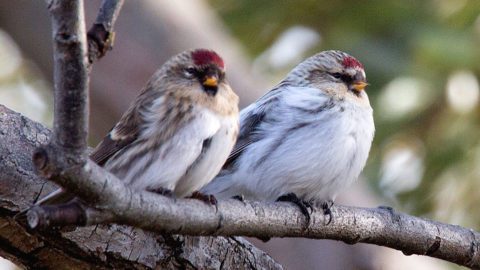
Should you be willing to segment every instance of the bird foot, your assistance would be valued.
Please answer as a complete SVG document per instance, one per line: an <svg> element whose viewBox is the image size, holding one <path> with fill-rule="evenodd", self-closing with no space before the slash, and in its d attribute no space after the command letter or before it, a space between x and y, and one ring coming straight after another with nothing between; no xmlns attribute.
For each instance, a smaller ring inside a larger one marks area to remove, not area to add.
<svg viewBox="0 0 480 270"><path fill-rule="evenodd" d="M243 203L243 205L247 205L246 200L245 202L245 198L243 194L239 194L241 195L236 195L231 197L232 199L237 200ZM264 242L266 242L265 240Z"/></svg>
<svg viewBox="0 0 480 270"><path fill-rule="evenodd" d="M239 195L236 195L231 198L237 200L241 202L245 202L245 198L244 198L243 194Z"/></svg>
<svg viewBox="0 0 480 270"><path fill-rule="evenodd" d="M205 194L204 194L198 191L194 191L191 196L187 198L189 198L199 200L211 205L217 206L217 199L213 196L215 195Z"/></svg>
<svg viewBox="0 0 480 270"><path fill-rule="evenodd" d="M306 228L308 228L310 224L311 218L310 214L311 212L312 214L314 210L312 205L310 202L299 199L297 195L294 193L289 193L279 197L276 201L279 202L291 202L297 205L300 209L303 215L305 216L306 220ZM309 211L308 209L310 209L310 212Z"/></svg>
<svg viewBox="0 0 480 270"><path fill-rule="evenodd" d="M323 209L323 213L326 217L327 215L329 216L328 220L329 221L325 224L328 225L332 222L333 218L332 211L331 213L331 208L333 205L334 204L332 200L328 200L321 203L321 208Z"/></svg>
<svg viewBox="0 0 480 270"><path fill-rule="evenodd" d="M157 188L147 188L147 191L161 195L172 198L174 197L173 191L169 189L161 187Z"/></svg>

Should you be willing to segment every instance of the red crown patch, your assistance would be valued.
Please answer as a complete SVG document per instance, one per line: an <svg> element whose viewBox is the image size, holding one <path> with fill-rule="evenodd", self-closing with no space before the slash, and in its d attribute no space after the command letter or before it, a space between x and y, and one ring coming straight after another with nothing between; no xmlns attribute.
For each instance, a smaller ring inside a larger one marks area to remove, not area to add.
<svg viewBox="0 0 480 270"><path fill-rule="evenodd" d="M202 49L198 49L198 50L193 51L191 55L195 65L201 66L202 65L207 65L213 63L217 65L222 68L224 68L224 63L222 58L216 53L214 51Z"/></svg>
<svg viewBox="0 0 480 270"><path fill-rule="evenodd" d="M363 69L364 67L358 60L353 57L349 56L343 59L342 64L345 68L359 68Z"/></svg>

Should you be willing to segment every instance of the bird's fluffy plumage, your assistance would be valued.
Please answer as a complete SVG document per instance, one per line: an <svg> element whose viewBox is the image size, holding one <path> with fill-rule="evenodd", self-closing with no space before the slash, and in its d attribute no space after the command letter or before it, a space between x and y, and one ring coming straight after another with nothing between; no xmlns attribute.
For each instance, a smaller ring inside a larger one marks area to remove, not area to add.
<svg viewBox="0 0 480 270"><path fill-rule="evenodd" d="M218 173L235 143L238 131L238 98L225 80L223 60L213 50L197 49L178 54L165 63L152 77L116 125L91 154L90 158L137 190L148 190L169 189L177 196L187 196L199 189L207 183ZM61 197L57 194L39 202L44 204L65 202L66 196L62 195L62 202L54 199Z"/></svg>
<svg viewBox="0 0 480 270"><path fill-rule="evenodd" d="M281 83L254 103L241 111L240 118L240 133L235 147L221 172L203 191L221 198L242 195L250 199L272 201L287 193L294 193L303 200L308 201L323 202L333 200L339 191L343 189L358 177L366 162L374 133L374 126L372 112L366 93L352 88L360 81L366 83L363 67L356 59L341 51L326 51L311 57L294 68Z"/></svg>
<svg viewBox="0 0 480 270"><path fill-rule="evenodd" d="M189 66L206 67L212 65L223 70L223 60L215 53L205 50L196 50L178 55L168 62L156 73L138 98L137 107L131 108L109 134L109 138L122 138L121 132L131 117L138 122L133 125L139 130L135 140L114 155L103 166L133 187L139 189L153 189L163 188L172 190L176 196L186 196L199 189L214 177L220 169L235 141L238 130L238 99L225 81L220 81L217 93L213 96L206 93L199 82L192 80L176 80ZM92 156L101 151L103 147L99 146ZM137 115L135 119L132 115Z"/></svg>

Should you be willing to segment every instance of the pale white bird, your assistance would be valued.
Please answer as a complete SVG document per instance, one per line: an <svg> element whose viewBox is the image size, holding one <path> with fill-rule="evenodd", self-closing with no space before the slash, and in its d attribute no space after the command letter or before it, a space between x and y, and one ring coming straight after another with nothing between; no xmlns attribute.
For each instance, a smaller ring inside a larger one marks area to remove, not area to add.
<svg viewBox="0 0 480 270"><path fill-rule="evenodd" d="M224 62L218 54L211 50L197 49L178 54L166 62L152 77L117 124L94 150L90 157L94 161L115 175L136 190L146 190L183 197L194 195L201 196L197 191L211 180L221 169L235 143L238 132L238 98L225 79ZM56 204L68 202L73 196L60 189L36 204ZM211 196L203 199L211 200Z"/></svg>
<svg viewBox="0 0 480 270"><path fill-rule="evenodd" d="M240 133L234 149L219 175L201 191L221 199L240 195L247 199L265 201L291 201L299 205L309 221L308 208L312 203L319 204L328 212L337 194L358 178L366 163L374 134L374 124L372 111L367 94L364 90L367 84L363 65L353 57L341 51L324 51L307 59L292 70L283 81L254 103L242 110L240 116Z"/></svg>

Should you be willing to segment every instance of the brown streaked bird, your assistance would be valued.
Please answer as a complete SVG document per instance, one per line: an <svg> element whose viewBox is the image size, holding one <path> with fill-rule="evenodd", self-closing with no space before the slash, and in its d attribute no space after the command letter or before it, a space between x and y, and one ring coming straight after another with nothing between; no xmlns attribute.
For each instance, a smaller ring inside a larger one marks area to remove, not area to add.
<svg viewBox="0 0 480 270"><path fill-rule="evenodd" d="M235 143L238 132L238 97L232 90L225 78L225 67L222 58L213 51L202 48L183 52L171 58L155 73L118 122L90 155L91 159L121 179L128 185L137 190L148 190L183 197L190 196L210 181L220 170ZM37 204L56 204L69 202L73 196L60 189L40 200Z"/></svg>

